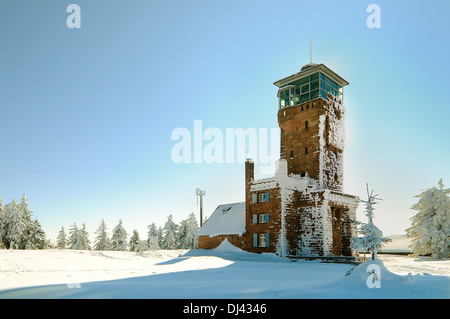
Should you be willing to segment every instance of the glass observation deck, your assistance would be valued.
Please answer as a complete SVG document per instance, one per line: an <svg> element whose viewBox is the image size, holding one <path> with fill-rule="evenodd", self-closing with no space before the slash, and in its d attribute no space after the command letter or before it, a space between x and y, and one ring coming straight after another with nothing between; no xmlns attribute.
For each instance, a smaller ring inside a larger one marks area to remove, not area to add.
<svg viewBox="0 0 450 319"><path fill-rule="evenodd" d="M343 86L349 83L339 77L338 81L332 79L328 70L334 74L335 79L337 75L335 73L322 64L320 65L315 64L304 66L299 73L274 83L279 87L278 95L279 101L279 108L298 105L319 98L327 99L327 93L328 93L343 100ZM282 81L291 78L290 81Z"/></svg>

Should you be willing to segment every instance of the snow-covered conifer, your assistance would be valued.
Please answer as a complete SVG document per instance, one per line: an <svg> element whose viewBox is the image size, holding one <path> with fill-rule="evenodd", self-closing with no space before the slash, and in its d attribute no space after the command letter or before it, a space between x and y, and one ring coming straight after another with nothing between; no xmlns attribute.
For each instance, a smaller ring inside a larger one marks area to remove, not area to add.
<svg viewBox="0 0 450 319"><path fill-rule="evenodd" d="M22 219L17 201L14 198L10 203L5 206L5 213L7 222L6 239L7 242L6 245L9 249L19 249L23 236L23 232L26 227Z"/></svg>
<svg viewBox="0 0 450 319"><path fill-rule="evenodd" d="M121 251L126 251L128 248L128 244L127 237L128 235L122 225L122 220L120 220L119 223L113 230L111 241L112 243L112 250Z"/></svg>
<svg viewBox="0 0 450 319"><path fill-rule="evenodd" d="M20 249L42 249L48 246L45 234L38 220L34 218L32 213L29 207L29 201L24 193L23 196L18 206L18 207L24 226L22 239L20 245Z"/></svg>
<svg viewBox="0 0 450 319"><path fill-rule="evenodd" d="M83 249L85 250L89 250L91 249L90 244L89 235L86 229L86 226L84 222L83 221L82 227L80 230L80 234L82 242Z"/></svg>
<svg viewBox="0 0 450 319"><path fill-rule="evenodd" d="M147 235L148 238L155 237L159 236L158 235L158 231L156 226L155 223L152 223L152 224L148 226L148 230Z"/></svg>
<svg viewBox="0 0 450 319"><path fill-rule="evenodd" d="M377 203L376 200L380 200L375 197L379 195L373 195L373 190L369 195L368 185L367 188L368 200L366 201L360 200L366 203L365 209L368 219L368 223L364 223L356 222L356 224L360 225L359 233L363 235L362 237L351 237L351 248L359 251L363 251L368 252L372 254L372 259L375 260L377 259L377 253L379 249L388 239L383 237L382 231L373 224L374 213L373 212L375 208L373 206Z"/></svg>
<svg viewBox="0 0 450 319"><path fill-rule="evenodd" d="M41 249L48 248L48 243L45 237L45 234L38 220L36 219L30 218L28 222L28 226L26 228L24 232L24 238L22 244L22 249Z"/></svg>
<svg viewBox="0 0 450 319"><path fill-rule="evenodd" d="M67 239L65 231L63 225L60 230L57 237L57 241L56 248L61 249L65 249L67 246Z"/></svg>
<svg viewBox="0 0 450 319"><path fill-rule="evenodd" d="M129 245L129 250L132 251L137 251L138 246L140 242L140 239L138 231L136 229L132 231L134 232L130 238Z"/></svg>
<svg viewBox="0 0 450 319"><path fill-rule="evenodd" d="M158 243L158 247L162 247L163 239L163 230L161 226L159 226L157 231Z"/></svg>
<svg viewBox="0 0 450 319"><path fill-rule="evenodd" d="M69 230L69 248L72 249L82 250L86 249L83 242L84 242L83 235L81 231L77 226L75 222Z"/></svg>
<svg viewBox="0 0 450 319"><path fill-rule="evenodd" d="M411 208L419 212L410 219L412 223L411 227L406 230L408 235L412 240L411 247L415 255L419 255L432 254L433 257L442 258L449 258L450 256L450 192L450 188L445 189L442 178L439 182L439 188L433 187L426 190L416 196L420 200L415 204Z"/></svg>
<svg viewBox="0 0 450 319"><path fill-rule="evenodd" d="M164 235L161 248L164 249L177 249L178 245L177 240L177 232L178 226L173 222L172 215L169 215L167 220L164 226L163 231Z"/></svg>
<svg viewBox="0 0 450 319"><path fill-rule="evenodd" d="M198 244L198 238L197 233L199 228L194 213L191 213L187 219L182 221L179 228L179 234L178 238L179 248L184 249L193 249L197 248Z"/></svg>
<svg viewBox="0 0 450 319"><path fill-rule="evenodd" d="M102 251L111 250L111 242L107 233L107 228L105 223L103 219L102 219L98 228L95 233L97 235L96 239L95 237L94 248L92 249Z"/></svg>

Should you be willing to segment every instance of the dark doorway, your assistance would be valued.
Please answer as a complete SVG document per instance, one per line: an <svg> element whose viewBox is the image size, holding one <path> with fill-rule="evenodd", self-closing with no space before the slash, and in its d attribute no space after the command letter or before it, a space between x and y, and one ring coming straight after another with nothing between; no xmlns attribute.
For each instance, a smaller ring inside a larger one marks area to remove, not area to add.
<svg viewBox="0 0 450 319"><path fill-rule="evenodd" d="M333 207L331 207L332 217L332 224L333 246L333 254L336 256L342 256L342 234L343 208Z"/></svg>

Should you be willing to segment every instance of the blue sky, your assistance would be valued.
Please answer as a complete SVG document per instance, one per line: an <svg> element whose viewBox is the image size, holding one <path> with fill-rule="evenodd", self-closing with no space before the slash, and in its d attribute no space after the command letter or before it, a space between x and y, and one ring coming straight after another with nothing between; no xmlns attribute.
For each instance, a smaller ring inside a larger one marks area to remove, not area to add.
<svg viewBox="0 0 450 319"><path fill-rule="evenodd" d="M49 238L54 240L60 227L85 222L89 232L93 233L103 217L110 231L121 218L128 233L137 228L142 238L146 236L146 226L154 222L161 227L170 213L178 223L193 211L197 213L195 188L205 189L205 214L209 215L219 204L244 201L244 164L175 164L171 159L172 131L181 126L193 131L194 120L202 120L203 128L277 128L277 90L273 82L296 72L309 61L309 36L313 44L313 62L324 63L351 83L344 90L344 103L347 107L344 191L365 198L365 182L382 198L375 212L375 223L387 234L400 234L410 225L411 207L421 190L436 185L440 177L450 187L450 106L448 100L450 5L449 1L173 1L19 1L5 0L0 2L0 194L6 203L27 193L34 216L40 220ZM373 2L381 7L381 29L368 29L366 7ZM68 29L66 8L73 2L81 7L81 29Z"/></svg>

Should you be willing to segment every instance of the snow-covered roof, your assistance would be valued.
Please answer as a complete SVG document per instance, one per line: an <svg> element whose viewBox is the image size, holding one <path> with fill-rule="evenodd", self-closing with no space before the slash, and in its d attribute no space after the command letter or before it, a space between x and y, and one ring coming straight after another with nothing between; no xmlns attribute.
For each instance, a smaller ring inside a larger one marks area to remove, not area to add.
<svg viewBox="0 0 450 319"><path fill-rule="evenodd" d="M387 243L386 243L380 248L379 253L412 253L412 249L408 247L411 243L411 239L409 238L405 235L391 235L386 237L392 241Z"/></svg>
<svg viewBox="0 0 450 319"><path fill-rule="evenodd" d="M233 234L242 235L245 231L245 202L236 203L219 205L213 213L201 228L198 233L199 236L207 236L212 237L220 235L229 235Z"/></svg>

